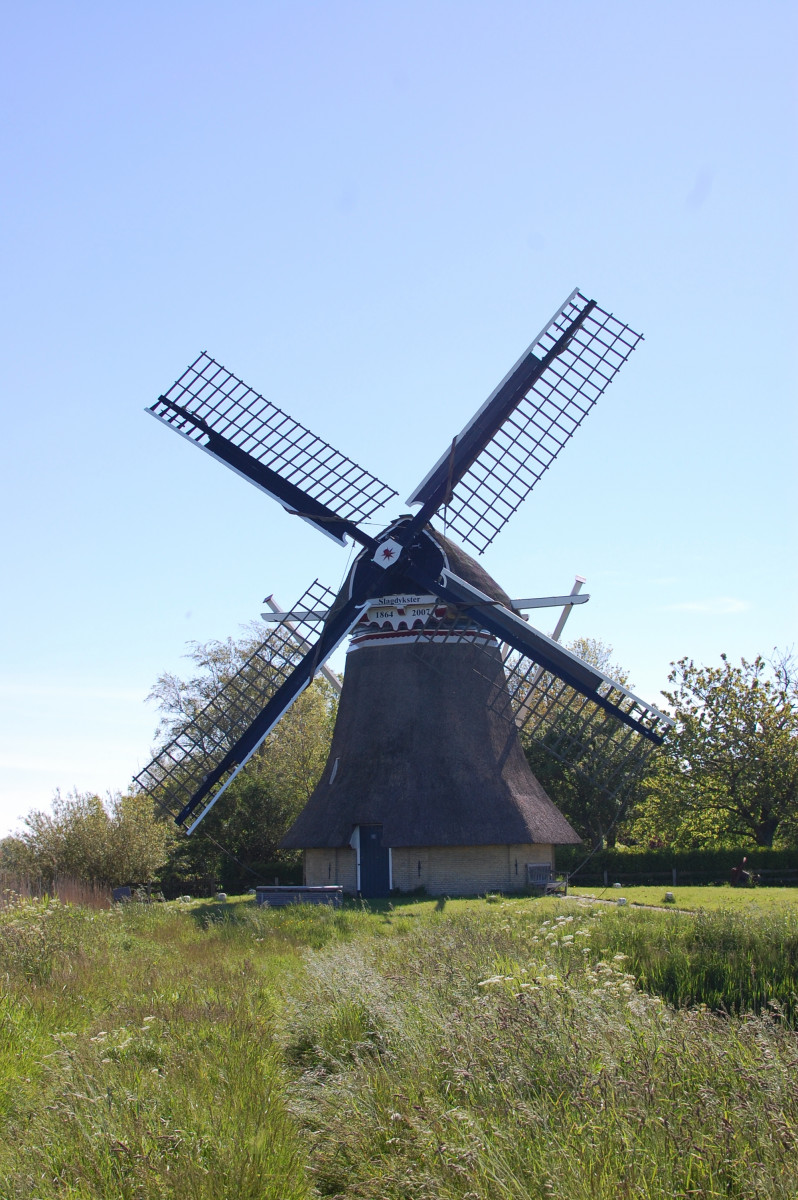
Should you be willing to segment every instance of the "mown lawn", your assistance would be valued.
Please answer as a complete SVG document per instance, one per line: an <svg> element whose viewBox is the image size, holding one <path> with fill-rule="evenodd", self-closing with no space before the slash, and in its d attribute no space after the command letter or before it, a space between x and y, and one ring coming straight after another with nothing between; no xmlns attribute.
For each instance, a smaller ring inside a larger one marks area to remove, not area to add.
<svg viewBox="0 0 798 1200"><path fill-rule="evenodd" d="M0 914L0 1195L13 1200L301 1200L315 1196L376 1200L524 1200L536 1196L589 1200L622 1197L790 1197L798 1195L798 1049L795 1030L798 969L798 910L794 905L693 915L591 904L581 899L490 900L345 907L258 910L251 901L118 907L109 913L25 903Z"/></svg>
<svg viewBox="0 0 798 1200"><path fill-rule="evenodd" d="M569 896L581 898L600 898L605 901L616 901L620 897L626 897L629 904L640 904L652 906L671 906L665 899L667 891L673 894L673 907L694 911L698 910L715 911L726 910L740 912L781 912L787 910L798 911L798 888L776 887L733 887L729 885L700 887L696 886L639 886L615 888L611 885L607 888L589 887L569 887Z"/></svg>

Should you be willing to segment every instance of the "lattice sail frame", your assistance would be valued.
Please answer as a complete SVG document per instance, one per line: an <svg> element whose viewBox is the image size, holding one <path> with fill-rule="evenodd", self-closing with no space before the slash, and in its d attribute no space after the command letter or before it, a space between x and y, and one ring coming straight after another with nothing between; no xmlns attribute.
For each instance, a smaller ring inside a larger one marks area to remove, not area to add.
<svg viewBox="0 0 798 1200"><path fill-rule="evenodd" d="M564 351L548 366L452 490L446 513L447 533L454 533L482 554L564 448L643 336L595 305ZM572 323L591 302L578 291L573 292L525 353L542 359ZM468 425L473 424L502 387L501 383Z"/></svg>
<svg viewBox="0 0 798 1200"><path fill-rule="evenodd" d="M208 434L183 414L188 413L251 457L344 518L353 521L367 519L398 493L332 447L256 392L204 352L148 411L203 448L208 441ZM169 402L184 411L176 411Z"/></svg>
<svg viewBox="0 0 798 1200"><path fill-rule="evenodd" d="M335 593L316 580L300 598L292 610L311 610L305 619L298 619L289 613L205 707L185 724L177 735L160 750L146 768L134 777L141 789L151 795L161 808L175 816L193 796L211 770L218 766L230 748L247 730L271 697L295 669L319 631L335 598ZM219 781L220 791L237 767Z"/></svg>
<svg viewBox="0 0 798 1200"><path fill-rule="evenodd" d="M417 645L444 639L449 643L464 642L477 646L485 656L486 669L474 668L492 684L488 707L515 726L518 732L566 766L572 768L610 799L638 778L649 759L674 724L672 719L635 695L629 689L591 666L603 678L596 694L650 730L654 741L627 725L589 697L577 691L529 657L512 651L503 656L504 671L498 682L494 666L498 640L480 628L472 617L460 615L453 606L444 617L431 616L415 638Z"/></svg>
<svg viewBox="0 0 798 1200"><path fill-rule="evenodd" d="M576 691L525 656L511 654L505 661L505 674L516 727L533 743L565 765L573 768L609 798L615 796L641 774L650 757L673 725L672 720L641 699L620 683L605 676L596 693L648 729L657 740L651 740L622 722L590 698Z"/></svg>

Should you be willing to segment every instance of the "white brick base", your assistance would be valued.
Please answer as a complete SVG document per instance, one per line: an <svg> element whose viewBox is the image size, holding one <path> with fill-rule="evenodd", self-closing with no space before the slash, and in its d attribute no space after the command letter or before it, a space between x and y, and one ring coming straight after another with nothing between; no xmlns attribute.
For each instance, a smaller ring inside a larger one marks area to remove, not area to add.
<svg viewBox="0 0 798 1200"><path fill-rule="evenodd" d="M491 891L513 892L525 889L526 863L547 863L554 866L554 846L540 844L393 848L392 853L392 886L405 894L423 887L429 895L476 895ZM355 893L357 889L357 864L355 851L347 847L335 849L309 849L304 852L304 883L310 886L334 884L342 885L347 893Z"/></svg>

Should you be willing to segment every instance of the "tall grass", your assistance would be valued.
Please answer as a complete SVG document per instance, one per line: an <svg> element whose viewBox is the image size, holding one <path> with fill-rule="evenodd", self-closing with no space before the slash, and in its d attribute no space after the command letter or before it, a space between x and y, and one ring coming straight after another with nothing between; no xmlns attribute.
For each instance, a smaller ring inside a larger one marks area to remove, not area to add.
<svg viewBox="0 0 798 1200"><path fill-rule="evenodd" d="M658 999L639 992L623 952L605 955L592 942L603 933L604 919L564 916L541 925L508 904L498 920L467 914L418 929L412 937L332 947L313 955L303 1002L287 1002L286 1053L299 1075L294 1110L309 1132L313 1177L322 1196L425 1200L519 1200L532 1196L602 1200L611 1197L794 1197L798 1189L798 1086L794 1037L776 1015L731 1022L702 1009L675 1012Z"/></svg>
<svg viewBox="0 0 798 1200"><path fill-rule="evenodd" d="M299 1200L316 1196L364 1200L514 1200L534 1196L590 1200L620 1197L794 1197L798 1192L798 1081L795 1035L777 1009L765 1008L761 1016L723 1017L701 1008L675 1008L638 987L637 940L645 944L645 914L604 912L561 901L467 902L435 906L259 909L252 903L129 905L99 912L22 900L0 915L0 1194L11 1200ZM792 934L773 925L747 943L754 960ZM680 951L678 941L662 945L663 959ZM652 920L651 937L665 936ZM728 926L730 942L743 932Z"/></svg>
<svg viewBox="0 0 798 1200"><path fill-rule="evenodd" d="M0 947L12 946L3 963L7 985L0 992L0 1114L5 1132L0 1147L0 1194L6 1200L70 1196L84 1200L140 1200L144 1197L214 1200L221 1196L249 1200L299 1200L310 1194L302 1136L285 1108L281 1055L273 1037L273 982L299 969L303 921L233 923L196 907L128 905L101 914L22 902L0 924ZM49 953L47 971L21 950L23 927L31 938L46 937ZM322 917L321 926L331 938L335 929Z"/></svg>
<svg viewBox="0 0 798 1200"><path fill-rule="evenodd" d="M633 911L611 912L601 921L593 943L597 950L625 953L639 986L660 996L676 1007L704 1004L709 1008L738 1014L762 1011L775 1004L791 1024L798 1023L798 910L792 909L780 912L766 911L758 914L727 912L684 914L675 919L672 914Z"/></svg>
<svg viewBox="0 0 798 1200"><path fill-rule="evenodd" d="M29 877L0 872L0 909L14 905L18 898L33 900L43 898L59 900L63 904L77 905L93 909L109 907L112 902L111 889L103 885L88 883L84 881L68 877L57 877L49 882Z"/></svg>

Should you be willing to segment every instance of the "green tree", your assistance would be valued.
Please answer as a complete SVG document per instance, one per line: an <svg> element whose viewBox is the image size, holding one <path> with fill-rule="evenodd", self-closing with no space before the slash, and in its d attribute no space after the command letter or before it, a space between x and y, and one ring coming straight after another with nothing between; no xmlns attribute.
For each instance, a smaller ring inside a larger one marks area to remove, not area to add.
<svg viewBox="0 0 798 1200"><path fill-rule="evenodd" d="M156 819L151 799L143 794L116 794L104 801L94 794L74 792L64 796L57 792L50 813L35 809L25 817L23 831L17 836L4 840L0 865L7 871L42 879L48 885L57 877L69 877L87 882L111 885L151 882L166 861L174 834L165 823Z"/></svg>
<svg viewBox="0 0 798 1200"><path fill-rule="evenodd" d="M658 774L651 779L631 830L641 840L658 840L681 848L749 842L769 848L777 838L786 844L798 844L798 682L794 662L788 654L777 655L770 664L761 656L734 667L723 654L720 667L701 667L686 657L673 664L669 679L673 689L665 694L678 724L670 740L671 754L659 764Z"/></svg>

